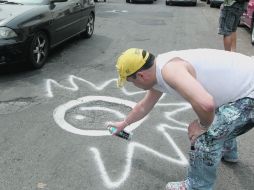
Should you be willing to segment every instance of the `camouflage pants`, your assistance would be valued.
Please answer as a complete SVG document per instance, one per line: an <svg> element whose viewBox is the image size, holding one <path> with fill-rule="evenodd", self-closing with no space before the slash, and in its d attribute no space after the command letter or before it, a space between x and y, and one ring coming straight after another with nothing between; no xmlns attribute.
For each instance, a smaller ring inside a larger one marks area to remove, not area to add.
<svg viewBox="0 0 254 190"><path fill-rule="evenodd" d="M236 151L236 137L240 135L245 133L254 127L254 99L248 98L244 98L233 102L219 107L216 111L214 120L208 131L202 135L196 140L195 145L195 149L190 151L190 166L188 170L187 182L189 186L188 190L189 189L198 190L212 190L216 177L216 171L222 157L222 153L225 148L228 151Z"/></svg>

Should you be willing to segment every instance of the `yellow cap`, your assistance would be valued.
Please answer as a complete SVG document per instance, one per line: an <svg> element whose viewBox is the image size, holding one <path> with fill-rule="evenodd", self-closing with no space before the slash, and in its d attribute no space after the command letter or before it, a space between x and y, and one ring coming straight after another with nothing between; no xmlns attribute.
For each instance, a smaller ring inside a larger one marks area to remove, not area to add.
<svg viewBox="0 0 254 190"><path fill-rule="evenodd" d="M142 52L145 50L141 49L135 48L131 48L127 50L120 55L117 61L116 67L118 72L119 78L117 82L117 86L119 87L123 87L124 84L128 76L129 76L139 70L146 62L149 56L149 53L145 51L146 53L146 54L143 58Z"/></svg>

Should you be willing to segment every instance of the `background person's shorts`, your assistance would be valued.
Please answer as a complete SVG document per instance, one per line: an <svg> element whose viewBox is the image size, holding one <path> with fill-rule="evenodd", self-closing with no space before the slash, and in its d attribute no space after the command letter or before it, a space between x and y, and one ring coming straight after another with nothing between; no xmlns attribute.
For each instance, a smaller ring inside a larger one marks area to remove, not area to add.
<svg viewBox="0 0 254 190"><path fill-rule="evenodd" d="M219 31L218 33L222 35L227 36L231 34L231 33L236 31L238 25L240 20L240 18L244 11L243 5L242 5L238 3L235 3L231 6L224 6L221 11L219 21Z"/></svg>

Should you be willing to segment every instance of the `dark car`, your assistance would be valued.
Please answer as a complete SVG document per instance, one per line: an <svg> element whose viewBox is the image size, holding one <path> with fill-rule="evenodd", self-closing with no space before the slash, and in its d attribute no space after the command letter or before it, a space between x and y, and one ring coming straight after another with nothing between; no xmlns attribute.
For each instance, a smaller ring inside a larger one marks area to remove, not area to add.
<svg viewBox="0 0 254 190"><path fill-rule="evenodd" d="M192 6L196 6L197 4L197 0L167 0L165 1L166 5L172 6L170 5L179 4L187 4Z"/></svg>
<svg viewBox="0 0 254 190"><path fill-rule="evenodd" d="M224 0L207 0L207 4L210 4L210 7L215 7L219 8L221 5L222 3L223 5Z"/></svg>
<svg viewBox="0 0 254 190"><path fill-rule="evenodd" d="M126 3L149 3L151 4L155 1L153 0L126 0Z"/></svg>
<svg viewBox="0 0 254 190"><path fill-rule="evenodd" d="M254 44L254 0L250 0L250 1L246 3L246 7L245 11L241 17L240 22L241 25L245 25L246 26L250 29L251 35L251 42L253 46Z"/></svg>
<svg viewBox="0 0 254 190"><path fill-rule="evenodd" d="M95 4L93 0L0 0L0 64L13 63L24 61L28 63L35 69L40 68L44 65L50 49L56 46L66 40L76 35L80 34L89 39L92 35L94 30L95 10Z"/></svg>

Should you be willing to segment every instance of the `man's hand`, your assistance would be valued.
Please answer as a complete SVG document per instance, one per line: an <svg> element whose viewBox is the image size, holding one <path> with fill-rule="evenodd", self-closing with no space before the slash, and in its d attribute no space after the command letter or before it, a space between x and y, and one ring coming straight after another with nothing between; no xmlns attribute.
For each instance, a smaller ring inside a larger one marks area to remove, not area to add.
<svg viewBox="0 0 254 190"><path fill-rule="evenodd" d="M202 128L199 122L199 120L194 120L193 122L189 124L188 129L188 135L192 145L193 144L194 144L197 138L208 130L208 128L206 129Z"/></svg>
<svg viewBox="0 0 254 190"><path fill-rule="evenodd" d="M113 122L111 121L106 123L106 127L112 126L116 128L117 130L112 134L115 135L122 131L128 124L124 119L123 121L117 122Z"/></svg>

